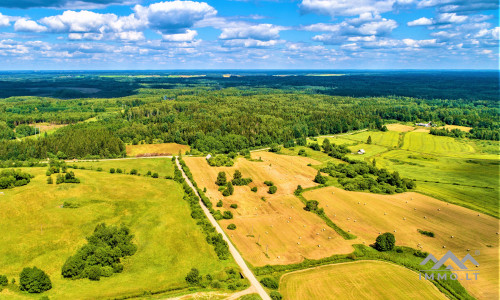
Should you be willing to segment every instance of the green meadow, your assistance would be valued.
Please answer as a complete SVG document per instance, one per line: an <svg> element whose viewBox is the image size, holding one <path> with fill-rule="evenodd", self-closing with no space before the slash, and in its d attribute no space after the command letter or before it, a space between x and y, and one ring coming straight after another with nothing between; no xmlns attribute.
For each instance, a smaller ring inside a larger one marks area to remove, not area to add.
<svg viewBox="0 0 500 300"><path fill-rule="evenodd" d="M173 177L173 162L168 158L148 158L138 159L130 158L128 159L109 160L95 161L85 161L72 163L68 162L69 166L75 165L79 167L84 167L87 169L97 170L97 168L101 168L103 172L109 173L110 169L114 168L116 172L116 168L121 168L124 173L129 173L132 169L136 169L140 175L146 175L149 170L153 173L157 172L160 178L167 176Z"/></svg>
<svg viewBox="0 0 500 300"><path fill-rule="evenodd" d="M350 159L363 160L372 163L375 159L377 167L399 172L401 176L417 180L417 191L444 201L460 205L499 218L498 203L500 191L498 187L500 166L500 143L496 141L489 141L473 140L431 135L427 132L364 131L350 135L343 135L339 137L317 137L317 142L321 145L324 139L328 138L331 143L348 145L352 153L347 155ZM308 156L321 162L321 168L331 161L338 163L341 161L332 158L323 153L304 147L295 147L293 151L285 148L280 152L290 155L297 155L298 150L305 149ZM365 154L357 154L358 149L365 149ZM372 144L365 144L370 135L372 140ZM309 139L309 143L315 142Z"/></svg>
<svg viewBox="0 0 500 300"><path fill-rule="evenodd" d="M19 274L24 267L36 266L44 270L51 277L53 288L43 294L52 299L87 299L123 297L145 293L187 288L184 278L192 267L198 268L201 274L224 275L224 268L236 266L232 259L220 261L211 245L207 243L204 234L190 215L190 209L183 197L184 192L181 186L172 180L110 173L91 170L74 170L76 177L81 180L81 184L47 184L46 168L24 168L35 176L28 185L6 190L0 196L0 226L2 233L0 240L0 274L6 274L10 282L14 277L19 283ZM98 281L64 279L61 275L61 268L67 258L75 253L86 242L85 237L92 233L96 225L103 222L107 224L126 224L135 236L133 242L139 247L135 255L123 259L124 272ZM0 293L0 299L39 299L40 295L21 292L12 283ZM125 167L122 161L106 161L101 164ZM74 204L79 208L62 208L65 202ZM134 166L155 161L147 159L135 162ZM164 168L173 168L166 162L162 162ZM164 169L162 173L172 173Z"/></svg>

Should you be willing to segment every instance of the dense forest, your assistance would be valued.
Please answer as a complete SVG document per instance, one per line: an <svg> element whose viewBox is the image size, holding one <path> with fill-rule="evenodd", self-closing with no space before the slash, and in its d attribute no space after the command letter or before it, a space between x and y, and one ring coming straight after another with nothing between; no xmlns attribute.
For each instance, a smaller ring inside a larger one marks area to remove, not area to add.
<svg viewBox="0 0 500 300"><path fill-rule="evenodd" d="M0 76L0 87L5 82L25 82L27 86L45 84L49 77L54 85L69 79L71 86L97 86L109 92L117 87L112 83L103 88L108 81L125 82L123 90L134 88L133 95L118 97L129 92L119 92L112 98L87 98L63 99L35 96L18 96L0 99L0 159L13 160L42 159L54 155L60 158L117 157L125 155L125 144L172 142L187 144L202 152L228 153L277 144L292 145L310 136L341 133L366 128L383 129L383 123L396 121L407 122L432 122L437 125L460 125L474 128L464 138L499 140L499 110L497 94L493 96L498 90L498 77L492 72L421 74L417 72L400 73L367 74L357 73L341 76L310 76L302 75L282 77L258 74L248 76L224 78L220 76L186 78L172 75L160 77L150 75L134 76L66 75L58 74L51 77L46 74L31 78L26 74ZM417 92L425 90L430 91L442 85L441 93L451 87L451 81L456 80L456 84L468 79L472 83L477 80L482 82L477 84L461 84L461 98L452 93L436 98ZM334 86L347 77L350 85L357 86L355 97L347 96L346 88L338 90L338 96L326 91L327 84ZM408 80L413 77L415 82L401 85L413 97L397 96L385 90L394 82ZM53 124L70 124L51 133L33 137L36 125L43 122ZM433 134L456 136L457 133L433 130ZM377 78L373 83L368 83L369 78ZM371 88L373 93L362 94ZM477 87L482 87L481 91L476 93ZM432 83L423 83L433 78Z"/></svg>

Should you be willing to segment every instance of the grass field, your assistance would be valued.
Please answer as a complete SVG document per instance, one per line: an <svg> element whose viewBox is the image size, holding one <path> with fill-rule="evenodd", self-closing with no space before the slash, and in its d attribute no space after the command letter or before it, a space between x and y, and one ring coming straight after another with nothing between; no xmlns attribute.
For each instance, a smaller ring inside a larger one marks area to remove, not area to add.
<svg viewBox="0 0 500 300"><path fill-rule="evenodd" d="M461 141L451 137L436 136L421 132L409 132L405 134L404 141L402 148L403 149L417 152L437 154L449 156L461 156L464 154L473 154L477 151L466 141Z"/></svg>
<svg viewBox="0 0 500 300"><path fill-rule="evenodd" d="M0 274L6 274L10 281L13 277L19 283L19 274L23 267L37 266L47 272L52 280L53 288L44 294L53 299L85 299L110 298L176 287L182 287L186 285L184 277L192 267L198 268L202 274L221 272L226 266L235 266L232 260L220 261L199 227L190 216L190 210L187 202L182 199L183 193L182 187L174 181L127 175L112 174L87 170L75 170L75 175L82 180L80 184L47 185L44 167L25 169L36 176L29 185L8 190L3 190L4 194L0 196L0 226L2 233L0 240ZM67 258L85 243L85 237L90 235L98 223L128 225L135 236L134 243L139 247L136 254L124 260L124 272L96 282L86 280L66 280L60 274L61 268ZM32 295L22 294L11 286L0 293L0 298L5 299L30 298L39 299L41 295ZM60 207L66 201L80 204L79 208L72 209Z"/></svg>
<svg viewBox="0 0 500 300"><path fill-rule="evenodd" d="M95 161L73 162L68 162L69 165L83 166L87 169L91 169L95 170L100 167L103 172L109 173L110 167L115 169L120 168L125 172L129 172L133 169L136 169L141 175L145 175L149 171L158 173L160 178L164 178L165 176L169 176L173 177L173 162L168 158L146 158L144 159L125 159L109 160Z"/></svg>
<svg viewBox="0 0 500 300"><path fill-rule="evenodd" d="M438 289L429 282L418 280L418 274L403 267L385 262L375 261L360 261L355 262L325 266L290 273L283 276L280 285L280 291L285 299L299 299L303 300L312 299L433 299L447 299Z"/></svg>
<svg viewBox="0 0 500 300"><path fill-rule="evenodd" d="M204 158L186 157L184 159L193 174L195 180L200 188L207 188L207 195L214 205L219 199L223 199L224 205L222 210L232 210L235 219L219 221L224 229L228 224L233 223L238 227L235 231L226 231L246 260L255 266L261 266L267 264L288 264L302 261L304 257L311 258L319 258L338 253L349 253L353 251L350 243L346 241L324 223L317 215L303 210L304 205L293 193L299 183L304 188L315 186L313 179L317 171L306 164L320 164L311 158L282 155L262 151L252 153L252 158L256 159L260 157L263 161L249 161L243 158L238 158L233 167L210 167ZM236 169L240 170L244 177L250 177L254 181L248 186L236 186L234 194L228 197L223 197L215 184L218 172L225 171L230 180ZM268 187L262 183L266 180L273 181L278 188L276 194L271 195L267 193ZM258 187L257 193L249 191L252 186ZM232 209L228 206L233 203L238 205L238 209ZM260 198L265 197L265 202Z"/></svg>
<svg viewBox="0 0 500 300"><path fill-rule="evenodd" d="M388 152L388 148L386 147L373 144L366 144L362 143L355 146L352 146L348 147L352 152L352 154L347 154L347 157L352 158L350 159L364 160L378 155L384 152ZM365 154L360 154L356 153L361 149L365 150Z"/></svg>
<svg viewBox="0 0 500 300"><path fill-rule="evenodd" d="M463 257L468 253L475 255L477 249L481 255L476 257L481 267L480 276L477 281L467 281L461 282L473 296L482 299L498 299L498 291L499 258L498 254L499 244L497 233L499 222L496 218L475 212L471 210L416 193L406 193L394 195L384 195L347 191L333 187L327 187L306 192L302 195L309 200L318 200L328 216L339 226L345 230L349 230L358 237L351 243L363 243L367 245L373 243L380 232L392 232L396 238L396 244L421 249L430 253L439 258L449 250L459 257ZM436 237L432 238L420 234L417 229L434 232ZM468 264L469 269L476 267ZM466 251L471 248L471 252Z"/></svg>
<svg viewBox="0 0 500 300"><path fill-rule="evenodd" d="M394 148L398 146L399 132L391 131L382 132L376 131L365 131L353 135L345 136L346 139L353 140L364 143L367 141L369 136L371 136L372 144L386 147L390 148Z"/></svg>
<svg viewBox="0 0 500 300"><path fill-rule="evenodd" d="M161 144L150 144L130 145L126 145L126 150L127 156L133 157L140 156L147 156L152 154L173 155L177 155L180 150L182 154L190 150L190 146L173 143L163 143Z"/></svg>
<svg viewBox="0 0 500 300"><path fill-rule="evenodd" d="M497 159L466 159L457 157L451 157L416 153L400 150L387 152L377 158L377 166L386 168L397 171L403 176L417 180L417 190L441 199L477 210L498 217L498 196L500 192L498 188L499 168L500 161ZM457 153L452 153L456 156Z"/></svg>
<svg viewBox="0 0 500 300"><path fill-rule="evenodd" d="M317 144L322 145L324 140L327 139L332 143L338 145L353 145L358 144L358 141L354 141L341 136L342 137L318 137L317 136L316 141L314 141L310 139L308 140L308 144L315 143L319 143Z"/></svg>

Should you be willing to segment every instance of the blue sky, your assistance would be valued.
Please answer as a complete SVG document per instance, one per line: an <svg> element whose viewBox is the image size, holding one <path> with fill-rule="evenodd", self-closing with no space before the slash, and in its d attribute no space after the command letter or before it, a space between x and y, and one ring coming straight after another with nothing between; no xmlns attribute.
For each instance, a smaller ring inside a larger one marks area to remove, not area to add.
<svg viewBox="0 0 500 300"><path fill-rule="evenodd" d="M498 69L499 41L498 12L498 0L224 0L186 1L111 0L1 0L0 5L0 70L56 70L111 69L116 70L139 69Z"/></svg>

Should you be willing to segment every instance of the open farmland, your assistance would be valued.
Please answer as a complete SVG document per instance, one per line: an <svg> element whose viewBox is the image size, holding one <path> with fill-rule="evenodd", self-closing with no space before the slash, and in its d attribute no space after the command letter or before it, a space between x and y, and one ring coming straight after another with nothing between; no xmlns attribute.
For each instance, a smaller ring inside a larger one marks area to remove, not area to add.
<svg viewBox="0 0 500 300"><path fill-rule="evenodd" d="M474 154L475 152L474 148L469 143L450 137L436 136L421 132L409 132L405 134L402 149L424 153L429 153L450 156L456 155L461 156L464 154Z"/></svg>
<svg viewBox="0 0 500 300"><path fill-rule="evenodd" d="M415 128L416 127L407 125L396 123L394 124L387 124L386 126L389 131L402 132L406 132L415 130Z"/></svg>
<svg viewBox="0 0 500 300"><path fill-rule="evenodd" d="M400 133L393 131L379 132L381 131L365 131L356 134L345 136L344 138L364 143L365 143L370 135L373 144L390 148L396 148L398 145L398 141Z"/></svg>
<svg viewBox="0 0 500 300"><path fill-rule="evenodd" d="M133 157L142 156L169 155L178 155L179 151L183 154L190 150L190 146L173 143L162 143L160 144L150 144L130 145L126 145L126 150L127 156Z"/></svg>
<svg viewBox="0 0 500 300"><path fill-rule="evenodd" d="M289 273L281 278L280 290L285 299L350 299L354 300L361 299L447 299L432 283L418 280L418 274L401 266L379 261L357 261L359 262L345 263L325 266Z"/></svg>
<svg viewBox="0 0 500 300"><path fill-rule="evenodd" d="M111 168L117 169L120 168L125 173L129 173L132 169L136 169L140 175L146 175L149 170L150 171L158 174L161 179L167 176L173 177L174 165L170 158L149 158L145 159L118 159L110 160L92 161L68 162L69 165L74 165L80 167L84 167L88 169L96 170L101 167L102 171L109 173Z"/></svg>
<svg viewBox="0 0 500 300"><path fill-rule="evenodd" d="M309 158L282 155L266 152L253 152L251 157L262 161L252 161L242 158L238 158L233 167L210 167L204 158L188 157L184 158L192 173L195 180L200 188L207 188L206 194L211 200L214 205L221 198L224 203L222 210L231 210L235 219L219 221L224 228L232 222L238 227L233 231L227 231L235 245L242 253L244 258L254 265L259 266L267 264L288 264L302 261L304 257L311 258L319 258L338 253L349 253L353 251L350 243L346 241L330 228L315 214L303 210L304 204L292 194L298 184L305 188L315 186L312 180L317 172L314 168L308 167L307 164L319 164L319 162ZM224 198L215 183L219 171L225 171L229 180L236 169L240 170L244 177L250 177L254 181L248 186L235 186L234 195ZM273 181L278 188L276 194L271 195L267 193L268 187L262 183L266 180ZM256 193L249 190L253 185L259 189ZM230 204L238 204L238 209L229 208Z"/></svg>
<svg viewBox="0 0 500 300"><path fill-rule="evenodd" d="M36 175L28 185L4 191L0 198L0 228L6 228L0 238L0 273L19 281L19 273L25 267L37 266L47 272L52 281L53 288L43 294L53 299L80 299L113 298L153 291L187 287L184 277L192 267L198 268L203 275L209 273L216 275L227 267L237 265L231 260L220 261L211 245L206 242L206 238L195 221L191 218L188 203L183 200L183 189L178 183L168 180L85 170L74 170L81 184L46 184L45 168L27 168L23 170ZM96 225L103 222L115 225L123 224L128 226L134 236L133 242L139 247L137 253L123 260L125 266L123 273L96 281L62 279L61 267L69 256L73 255L85 242L85 238L92 233ZM21 294L10 286L0 293L0 299L39 299L40 295ZM79 208L62 208L64 202L76 204Z"/></svg>
<svg viewBox="0 0 500 300"><path fill-rule="evenodd" d="M499 264L498 249L499 245L497 232L499 224L498 219L458 206L442 202L433 198L412 192L395 195L384 195L347 191L333 187L327 187L310 191L303 194L306 199L319 201L321 207L325 209L326 214L339 226L345 230L349 230L359 237L352 243L362 243L369 244L373 243L380 232L390 232L395 235L397 245L402 245L429 252L437 257L441 257L449 250L459 257L463 257L468 253L467 249L471 249L473 256L478 249L480 256L476 257L481 267L481 273L477 281L466 281L462 282L466 289L474 296L481 299L498 299L498 280ZM434 239L418 233L417 229L432 231L435 235ZM469 264L468 268L477 268Z"/></svg>

